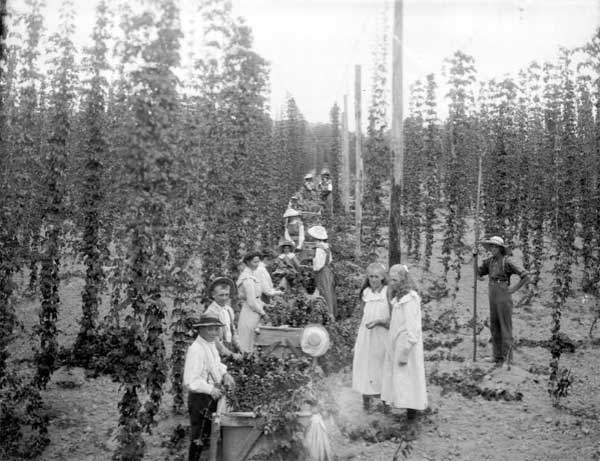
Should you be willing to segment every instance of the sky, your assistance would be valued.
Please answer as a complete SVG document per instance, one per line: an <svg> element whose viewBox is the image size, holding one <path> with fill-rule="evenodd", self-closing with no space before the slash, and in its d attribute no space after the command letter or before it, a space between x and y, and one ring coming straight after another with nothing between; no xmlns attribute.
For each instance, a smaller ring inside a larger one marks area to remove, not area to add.
<svg viewBox="0 0 600 461"><path fill-rule="evenodd" d="M370 98L372 55L383 25L383 13L387 7L388 29L392 33L393 0L233 0L233 13L244 18L253 31L256 51L270 62L271 105L272 115L277 118L288 95L292 95L307 120L313 122L327 122L334 101L341 105L343 96L348 95L349 113L353 115L354 81L354 68L358 63L362 69L362 106L365 119ZM561 45L570 48L586 43L600 25L600 0L404 0L404 90L406 95L411 83L433 72L441 82L443 61L458 49L473 55L479 79L498 78L506 74L514 75L532 61L554 60ZM78 20L75 41L79 47L88 44L96 0L75 0ZM48 9L46 19L49 32L57 26L60 0L47 0ZM189 18L184 16L181 21L184 29ZM11 0L17 5L24 0ZM355 125L350 117L350 130ZM180 0L188 3L196 0ZM409 99L405 95L405 107Z"/></svg>
<svg viewBox="0 0 600 461"><path fill-rule="evenodd" d="M483 79L515 74L533 60L554 60L560 46L573 47L581 45L591 38L600 23L600 0L404 0L404 28L403 61L404 91L406 95L411 83L433 72L440 80L443 60L459 49L474 57L478 76ZM329 111L334 101L341 102L344 94L348 95L351 115L354 96L354 65L360 63L363 73L363 114L369 102L373 47L381 24L381 15L387 3L390 20L390 33L393 13L393 0L234 0L235 11L245 18L254 31L256 49L272 63L272 101L275 114L288 91L294 96L306 118L312 121L327 121Z"/></svg>

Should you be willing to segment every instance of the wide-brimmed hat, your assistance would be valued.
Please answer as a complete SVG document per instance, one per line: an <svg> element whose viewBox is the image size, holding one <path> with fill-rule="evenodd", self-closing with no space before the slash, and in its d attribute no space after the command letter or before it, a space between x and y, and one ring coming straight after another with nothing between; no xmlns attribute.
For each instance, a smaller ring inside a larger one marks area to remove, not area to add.
<svg viewBox="0 0 600 461"><path fill-rule="evenodd" d="M325 168L323 168L320 174L322 175L320 176L326 176L324 175L330 176L330 172L329 169Z"/></svg>
<svg viewBox="0 0 600 461"><path fill-rule="evenodd" d="M310 356L317 357L321 356L326 353L329 348L331 343L329 334L323 326L319 324L308 324L301 333L300 343L302 351Z"/></svg>
<svg viewBox="0 0 600 461"><path fill-rule="evenodd" d="M214 289L217 285L228 285L230 288L230 293L233 295L236 291L236 286L233 280L229 278L225 277L218 277L213 280L210 283L208 287L208 296L211 297Z"/></svg>
<svg viewBox="0 0 600 461"><path fill-rule="evenodd" d="M192 327L197 328L212 326L225 326L225 324L221 322L219 318L212 314L202 314L199 319L192 324Z"/></svg>
<svg viewBox="0 0 600 461"><path fill-rule="evenodd" d="M278 248L281 249L286 246L288 246L292 249L294 249L296 245L293 241L285 239L282 239L279 241Z"/></svg>
<svg viewBox="0 0 600 461"><path fill-rule="evenodd" d="M292 208L288 208L284 213L283 216L284 218L300 216L300 212Z"/></svg>
<svg viewBox="0 0 600 461"><path fill-rule="evenodd" d="M308 173L304 175L304 180L313 179L314 175L312 173Z"/></svg>
<svg viewBox="0 0 600 461"><path fill-rule="evenodd" d="M493 236L488 239L481 240L480 243L484 245L495 245L507 249L506 245L501 237L497 236Z"/></svg>
<svg viewBox="0 0 600 461"><path fill-rule="evenodd" d="M308 229L308 234L312 237L319 240L327 240L328 238L327 232L325 228L322 226L316 225L318 226L313 226Z"/></svg>

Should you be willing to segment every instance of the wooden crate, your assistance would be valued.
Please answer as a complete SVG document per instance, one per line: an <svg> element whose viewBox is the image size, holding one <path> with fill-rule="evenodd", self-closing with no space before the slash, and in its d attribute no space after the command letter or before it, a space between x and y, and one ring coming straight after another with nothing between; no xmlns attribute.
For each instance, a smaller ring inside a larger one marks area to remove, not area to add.
<svg viewBox="0 0 600 461"><path fill-rule="evenodd" d="M257 417L253 412L232 412L220 414L221 440L219 461L245 461L249 456L259 455L272 449L274 442L272 436L263 434L261 428L264 423L263 419ZM310 422L311 412L301 412L297 414L300 422L306 428Z"/></svg>
<svg viewBox="0 0 600 461"><path fill-rule="evenodd" d="M294 347L300 347L300 340L303 328L296 328L280 326L276 327L259 325L258 330L261 333L256 333L255 338L255 345L260 346L268 346L281 343L286 343Z"/></svg>
<svg viewBox="0 0 600 461"><path fill-rule="evenodd" d="M303 328L279 327L261 326L256 329L260 332L255 334L255 346L261 346L268 353L274 354L279 357L284 357L293 354L297 356L301 354L300 340Z"/></svg>

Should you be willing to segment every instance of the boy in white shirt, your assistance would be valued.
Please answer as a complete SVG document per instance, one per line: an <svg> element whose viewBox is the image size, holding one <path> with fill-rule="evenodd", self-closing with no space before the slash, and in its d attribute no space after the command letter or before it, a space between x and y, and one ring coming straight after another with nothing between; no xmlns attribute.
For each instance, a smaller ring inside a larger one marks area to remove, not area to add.
<svg viewBox="0 0 600 461"><path fill-rule="evenodd" d="M215 345L215 341L224 325L216 316L209 314L203 314L193 326L198 329L198 336L188 349L185 361L183 383L188 392L188 409L190 414L191 440L189 451L189 461L198 461L202 450L209 446L213 412L216 412L218 400L223 396L223 387L234 387L233 378L227 372L227 368L221 361Z"/></svg>
<svg viewBox="0 0 600 461"><path fill-rule="evenodd" d="M233 351L240 351L239 338L235 326L235 315L231 303L231 297L232 293L235 289L235 284L231 279L224 277L218 277L209 285L209 295L212 300L211 304L205 309L204 314L209 314L217 317L224 325L221 329L220 335L215 342L219 354L223 357L231 357L238 359L242 356Z"/></svg>

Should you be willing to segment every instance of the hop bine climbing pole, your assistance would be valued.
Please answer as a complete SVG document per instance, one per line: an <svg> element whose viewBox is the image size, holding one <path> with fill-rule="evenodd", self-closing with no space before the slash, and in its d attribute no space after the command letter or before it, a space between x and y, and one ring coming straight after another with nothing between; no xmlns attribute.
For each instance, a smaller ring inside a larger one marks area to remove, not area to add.
<svg viewBox="0 0 600 461"><path fill-rule="evenodd" d="M473 361L476 362L477 346L477 292L478 270L478 249L480 233L479 219L480 211L480 198L481 192L482 170L482 156L480 153L478 160L478 171L477 190L476 203L475 226L475 240L473 248L474 285L473 304Z"/></svg>

